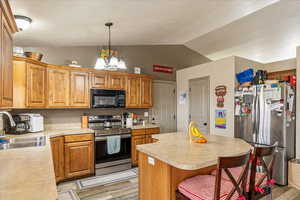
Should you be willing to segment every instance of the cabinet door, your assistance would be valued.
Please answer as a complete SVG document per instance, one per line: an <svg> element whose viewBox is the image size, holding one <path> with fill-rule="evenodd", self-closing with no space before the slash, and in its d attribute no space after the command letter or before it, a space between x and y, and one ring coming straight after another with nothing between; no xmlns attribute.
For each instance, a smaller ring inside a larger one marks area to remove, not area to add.
<svg viewBox="0 0 300 200"><path fill-rule="evenodd" d="M138 152L136 148L137 145L144 144L146 143L146 139L145 135L142 135L138 136L133 136L132 139L132 152L131 150L132 156L132 165L135 166L138 164Z"/></svg>
<svg viewBox="0 0 300 200"><path fill-rule="evenodd" d="M36 107L41 108L45 107L46 103L45 102L46 98L45 97L46 90L45 86L46 82L46 68L43 66L38 65L30 63L27 63L26 73L27 77L26 98L27 96L26 101L27 107Z"/></svg>
<svg viewBox="0 0 300 200"><path fill-rule="evenodd" d="M92 72L91 75L91 86L92 88L105 89L107 88L107 83L108 75L106 71L101 71L97 72Z"/></svg>
<svg viewBox="0 0 300 200"><path fill-rule="evenodd" d="M118 90L124 90L126 87L126 76L124 75L112 73L110 75L109 73L108 80L108 85L109 89Z"/></svg>
<svg viewBox="0 0 300 200"><path fill-rule="evenodd" d="M68 178L78 177L91 174L94 173L94 145L92 141L86 141L84 142L65 143L65 177Z"/></svg>
<svg viewBox="0 0 300 200"><path fill-rule="evenodd" d="M84 72L72 71L71 74L71 82L70 101L70 106L73 107L89 107L89 86L88 82L89 78L88 77L88 73Z"/></svg>
<svg viewBox="0 0 300 200"><path fill-rule="evenodd" d="M59 107L65 107L69 106L69 96L70 80L69 71L67 70L51 68L47 68L47 76L48 96L48 107L56 108Z"/></svg>
<svg viewBox="0 0 300 200"><path fill-rule="evenodd" d="M127 86L126 103L126 107L131 108L139 108L140 106L140 99L141 101L140 94L141 96L140 89L140 78L135 76L129 76L127 79Z"/></svg>
<svg viewBox="0 0 300 200"><path fill-rule="evenodd" d="M140 86L141 84L141 107L146 108L152 107L152 79L150 78L144 78L144 77L140 79L141 81Z"/></svg>
<svg viewBox="0 0 300 200"><path fill-rule="evenodd" d="M12 39L12 35L9 27L8 24L3 15L1 20L2 22L2 49L1 47L2 51L3 49L0 61L2 66L1 69L2 77L1 86L2 84L1 93L1 103L0 101L1 106L6 107L12 107L13 103L13 76L12 55L12 45L13 47Z"/></svg>
<svg viewBox="0 0 300 200"><path fill-rule="evenodd" d="M51 143L52 155L54 167L56 182L58 182L64 179L64 138L62 137L54 137L56 138L51 138Z"/></svg>

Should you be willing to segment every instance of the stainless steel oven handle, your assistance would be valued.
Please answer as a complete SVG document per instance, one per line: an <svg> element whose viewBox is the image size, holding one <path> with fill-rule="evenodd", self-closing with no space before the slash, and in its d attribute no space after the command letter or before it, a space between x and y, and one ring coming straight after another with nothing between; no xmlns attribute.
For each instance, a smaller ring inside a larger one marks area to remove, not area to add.
<svg viewBox="0 0 300 200"><path fill-rule="evenodd" d="M99 136L101 137L97 136L99 137L95 137L95 141L106 141L108 136ZM131 138L131 134L123 134L125 135L121 135L121 139L127 138Z"/></svg>

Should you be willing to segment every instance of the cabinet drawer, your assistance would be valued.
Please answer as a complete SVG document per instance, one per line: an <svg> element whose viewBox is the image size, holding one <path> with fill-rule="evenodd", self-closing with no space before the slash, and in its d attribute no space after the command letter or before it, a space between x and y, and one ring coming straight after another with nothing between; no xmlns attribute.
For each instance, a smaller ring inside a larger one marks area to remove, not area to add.
<svg viewBox="0 0 300 200"><path fill-rule="evenodd" d="M146 129L146 134L159 134L160 132L160 128L150 128Z"/></svg>
<svg viewBox="0 0 300 200"><path fill-rule="evenodd" d="M145 129L134 129L133 131L132 129L132 134L133 136L140 135L145 135L146 133Z"/></svg>
<svg viewBox="0 0 300 200"><path fill-rule="evenodd" d="M79 135L70 135L64 136L65 138L65 143L76 142L89 141L93 141L93 134L81 134Z"/></svg>

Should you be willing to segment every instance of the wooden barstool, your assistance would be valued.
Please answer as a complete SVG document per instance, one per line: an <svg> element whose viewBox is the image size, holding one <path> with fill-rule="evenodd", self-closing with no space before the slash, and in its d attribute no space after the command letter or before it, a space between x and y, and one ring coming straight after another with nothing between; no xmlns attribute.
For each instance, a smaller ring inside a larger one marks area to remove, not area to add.
<svg viewBox="0 0 300 200"><path fill-rule="evenodd" d="M176 192L176 198L179 200L219 200L242 199L247 199L246 187L248 178L249 165L250 151L245 154L240 156L228 157L219 157L218 162L217 168L217 172L216 176L210 175L201 175L197 176L187 179L180 183L177 191ZM229 169L232 168L236 168L238 167L242 167L241 173L239 175L236 180ZM229 177L230 181L222 179L222 172L226 174Z"/></svg>
<svg viewBox="0 0 300 200"><path fill-rule="evenodd" d="M250 176L249 191L248 196L250 200L256 200L270 194L272 185L276 184L273 178L273 168L276 156L276 148L277 144L276 144L272 146L254 146L254 151L252 160ZM264 170L264 172L262 173L258 173L260 174L258 177L257 167L261 165ZM271 157L271 159L268 166L267 165L264 158L266 158L267 157ZM261 186L264 185L263 187Z"/></svg>

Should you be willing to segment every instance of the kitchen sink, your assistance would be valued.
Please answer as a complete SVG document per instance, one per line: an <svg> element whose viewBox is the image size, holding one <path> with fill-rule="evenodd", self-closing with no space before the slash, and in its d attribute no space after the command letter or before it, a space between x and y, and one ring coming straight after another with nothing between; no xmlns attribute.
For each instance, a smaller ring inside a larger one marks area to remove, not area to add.
<svg viewBox="0 0 300 200"><path fill-rule="evenodd" d="M7 149L23 148L28 147L36 147L45 146L46 142L46 136L32 136L30 137L20 137L8 139L2 139L0 143L0 150Z"/></svg>

